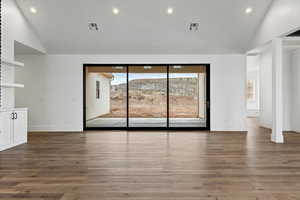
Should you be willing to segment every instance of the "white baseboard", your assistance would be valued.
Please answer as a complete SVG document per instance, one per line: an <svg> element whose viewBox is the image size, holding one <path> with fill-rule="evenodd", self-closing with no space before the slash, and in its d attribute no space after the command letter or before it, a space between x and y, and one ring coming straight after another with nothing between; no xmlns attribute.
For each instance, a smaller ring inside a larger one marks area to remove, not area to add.
<svg viewBox="0 0 300 200"><path fill-rule="evenodd" d="M72 125L64 126L59 126L43 125L31 125L33 126L29 126L29 132L83 132L83 127L80 127L75 125L71 126Z"/></svg>
<svg viewBox="0 0 300 200"><path fill-rule="evenodd" d="M27 137L26 140L11 144L3 146L0 147L0 151L2 151L10 149L20 145L23 144L27 143Z"/></svg>
<svg viewBox="0 0 300 200"><path fill-rule="evenodd" d="M271 128L273 127L265 124L263 124L258 125L263 128L269 129L273 129Z"/></svg>
<svg viewBox="0 0 300 200"><path fill-rule="evenodd" d="M272 126L268 125L264 125L260 124L259 126L263 128L270 129L272 129ZM282 131L287 132L294 132L296 131L289 129L291 128L289 128Z"/></svg>
<svg viewBox="0 0 300 200"><path fill-rule="evenodd" d="M293 132L297 134L300 134L300 130L294 130Z"/></svg>
<svg viewBox="0 0 300 200"><path fill-rule="evenodd" d="M221 129L217 128L219 129L214 128L209 131L214 132L247 132L248 131L247 128L243 128L239 129L231 128Z"/></svg>

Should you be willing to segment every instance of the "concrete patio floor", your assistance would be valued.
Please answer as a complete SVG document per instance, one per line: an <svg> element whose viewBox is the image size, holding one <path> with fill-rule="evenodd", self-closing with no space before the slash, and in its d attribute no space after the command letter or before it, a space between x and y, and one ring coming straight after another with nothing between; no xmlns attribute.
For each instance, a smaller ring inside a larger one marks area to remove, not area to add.
<svg viewBox="0 0 300 200"><path fill-rule="evenodd" d="M129 118L129 127L166 127L167 125L167 118ZM91 128L98 127L126 127L126 118L97 118L92 120L88 120L86 125ZM170 127L205 127L206 125L206 121L205 119L193 118L171 118L169 119L170 123Z"/></svg>

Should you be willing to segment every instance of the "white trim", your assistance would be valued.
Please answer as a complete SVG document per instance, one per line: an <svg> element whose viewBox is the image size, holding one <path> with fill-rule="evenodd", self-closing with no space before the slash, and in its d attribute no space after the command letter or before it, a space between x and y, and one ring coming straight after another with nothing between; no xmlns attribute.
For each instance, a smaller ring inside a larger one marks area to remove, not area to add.
<svg viewBox="0 0 300 200"><path fill-rule="evenodd" d="M78 133L79 132L83 132L83 127L79 127L75 125L62 126L50 125L33 125L29 127L28 132L74 132Z"/></svg>
<svg viewBox="0 0 300 200"><path fill-rule="evenodd" d="M0 112L6 112L21 111L28 111L28 108L0 108Z"/></svg>
<svg viewBox="0 0 300 200"><path fill-rule="evenodd" d="M10 145L0 146L0 152L3 151L13 148L18 146L19 145L28 143L27 142L27 138L26 140L15 143L9 144Z"/></svg>
<svg viewBox="0 0 300 200"><path fill-rule="evenodd" d="M277 143L284 143L283 132L283 95L282 97L283 91L283 41L281 38L277 38L272 41L272 130L271 141Z"/></svg>
<svg viewBox="0 0 300 200"><path fill-rule="evenodd" d="M300 37L285 37L284 36L283 41L300 41Z"/></svg>
<svg viewBox="0 0 300 200"><path fill-rule="evenodd" d="M25 63L23 63L16 61L9 61L4 59L0 62L9 66L22 67L26 66L23 64Z"/></svg>
<svg viewBox="0 0 300 200"><path fill-rule="evenodd" d="M295 51L299 49L300 49L300 45L285 45L284 48L285 50L290 51Z"/></svg>
<svg viewBox="0 0 300 200"><path fill-rule="evenodd" d="M23 84L9 83L3 83L2 82L1 87L10 88L24 88L24 85Z"/></svg>

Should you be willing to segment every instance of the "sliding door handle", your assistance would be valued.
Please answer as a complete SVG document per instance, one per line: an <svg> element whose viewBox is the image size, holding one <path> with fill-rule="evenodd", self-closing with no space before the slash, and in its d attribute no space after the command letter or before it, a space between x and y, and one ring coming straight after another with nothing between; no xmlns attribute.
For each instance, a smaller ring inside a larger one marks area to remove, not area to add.
<svg viewBox="0 0 300 200"><path fill-rule="evenodd" d="M210 101L207 101L206 104L206 106L209 110L210 108Z"/></svg>
<svg viewBox="0 0 300 200"><path fill-rule="evenodd" d="M19 118L18 117L17 113L15 113L15 119Z"/></svg>

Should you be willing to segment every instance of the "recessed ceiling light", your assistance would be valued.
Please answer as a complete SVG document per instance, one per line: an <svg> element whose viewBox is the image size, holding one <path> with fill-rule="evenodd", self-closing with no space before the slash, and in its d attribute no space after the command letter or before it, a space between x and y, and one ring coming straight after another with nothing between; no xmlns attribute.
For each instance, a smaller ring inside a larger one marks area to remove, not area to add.
<svg viewBox="0 0 300 200"><path fill-rule="evenodd" d="M152 66L144 66L144 69L152 69Z"/></svg>
<svg viewBox="0 0 300 200"><path fill-rule="evenodd" d="M176 65L178 66L173 66L174 69L182 69L183 67L184 66Z"/></svg>
<svg viewBox="0 0 300 200"><path fill-rule="evenodd" d="M253 12L253 8L249 7L247 9L246 7L245 13L248 14L252 13Z"/></svg>
<svg viewBox="0 0 300 200"><path fill-rule="evenodd" d="M167 9L167 14L172 15L174 11L174 9L170 7Z"/></svg>
<svg viewBox="0 0 300 200"><path fill-rule="evenodd" d="M37 13L37 9L34 7L30 7L30 12L34 14L36 14Z"/></svg>
<svg viewBox="0 0 300 200"><path fill-rule="evenodd" d="M118 15L119 13L120 12L118 8L113 8L113 11L112 9L113 14Z"/></svg>

